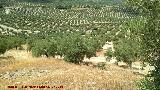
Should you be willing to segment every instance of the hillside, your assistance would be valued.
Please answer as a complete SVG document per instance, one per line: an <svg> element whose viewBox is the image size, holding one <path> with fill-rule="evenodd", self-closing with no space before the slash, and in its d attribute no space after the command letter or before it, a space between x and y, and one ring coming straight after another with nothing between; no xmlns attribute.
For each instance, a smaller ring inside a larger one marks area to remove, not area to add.
<svg viewBox="0 0 160 90"><path fill-rule="evenodd" d="M27 60L22 60L24 59L19 60L15 60L14 63L8 65L0 68L0 86L1 90L8 90L6 86L16 86L20 89L17 90L22 90L22 86L38 86L41 85L53 87L53 88L48 90L57 90L56 88L57 87L63 86L63 89L57 89L60 90L137 90L137 86L136 88L134 81L138 80L142 77L141 76L135 75L128 69L124 69L112 64L106 66L107 70L100 70L100 69L87 66L83 65L77 65L70 63L68 63L62 60L51 58L32 58L31 57Z"/></svg>
<svg viewBox="0 0 160 90"><path fill-rule="evenodd" d="M11 0L3 0L0 3L0 86L0 90L7 90L12 86L21 90L25 87L28 89L31 87L41 85L50 87L50 90L58 89L67 90L138 90L138 86L135 85L142 77L150 71L149 65L141 60L142 59L140 50L141 48L141 38L139 32L145 27L146 18L142 17L136 9L122 6L122 0ZM145 67L142 63L147 65Z"/></svg>

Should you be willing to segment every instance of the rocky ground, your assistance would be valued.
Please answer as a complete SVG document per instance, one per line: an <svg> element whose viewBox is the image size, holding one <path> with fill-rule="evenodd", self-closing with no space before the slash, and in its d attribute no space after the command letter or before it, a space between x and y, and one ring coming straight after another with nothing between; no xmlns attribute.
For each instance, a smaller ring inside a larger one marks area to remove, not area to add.
<svg viewBox="0 0 160 90"><path fill-rule="evenodd" d="M21 61L19 57L18 60L15 60L14 63L6 64L5 66L1 66L0 71L0 90L11 90L7 87L10 86L17 86L18 90L34 90L36 89L34 89L28 86L38 86L44 85L42 86L48 86L51 88L46 88L44 89L46 90L137 90L137 88L134 82L142 78L142 76L133 74L131 70L118 67L117 65L111 64L107 64L106 66L106 70L102 70L98 68L94 67L90 67L85 65L77 65L63 61L63 60L51 58L28 58L28 60L23 58L22 59ZM38 88L36 90L40 89L37 87ZM43 89L41 89L41 90L45 90Z"/></svg>

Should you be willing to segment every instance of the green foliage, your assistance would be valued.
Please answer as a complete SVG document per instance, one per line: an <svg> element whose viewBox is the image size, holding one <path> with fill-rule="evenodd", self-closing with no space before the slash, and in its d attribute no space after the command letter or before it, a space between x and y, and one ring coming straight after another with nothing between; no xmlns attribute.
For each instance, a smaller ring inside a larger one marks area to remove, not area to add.
<svg viewBox="0 0 160 90"><path fill-rule="evenodd" d="M99 69L105 70L106 68L106 63L102 62L103 63L98 63L97 66Z"/></svg>
<svg viewBox="0 0 160 90"><path fill-rule="evenodd" d="M7 48L6 44L6 40L2 38L0 38L0 54L6 53L5 52Z"/></svg>
<svg viewBox="0 0 160 90"><path fill-rule="evenodd" d="M82 35L78 33L62 33L58 35L54 34L53 34L49 36L45 39L40 39L36 38L28 39L27 42L29 46L29 48L28 49L32 51L33 56L34 56L38 57L42 55L53 56L58 55L63 56L65 61L71 62L74 63L78 63L82 62L83 59L85 55L90 58L90 57L95 56L95 52L100 49L103 44L102 42L103 42L100 37L80 36Z"/></svg>
<svg viewBox="0 0 160 90"><path fill-rule="evenodd" d="M148 62L151 65L155 67L155 70L151 71L151 73L147 75L147 77L151 77L153 79L147 79L143 84L142 82L141 86L149 90L158 90L160 89L159 84L160 86L160 46L160 41L159 43L160 37L160 21L159 23L160 17L160 1L158 0L127 0L134 6L139 7L142 11L142 15L147 19L145 25L144 30L143 28L141 32L142 48L142 54L144 57L144 61ZM147 86L150 86L154 88L150 88ZM142 90L144 90L143 88Z"/></svg>
<svg viewBox="0 0 160 90"><path fill-rule="evenodd" d="M102 41L100 40L98 39L100 38L94 37L83 37L79 35L74 35L74 34L72 35L67 37L65 43L66 41L65 46L61 47L63 48L63 52L65 52L64 54L66 62L67 61L77 63L82 62L83 59L85 55L89 58L93 56L95 56L95 52L100 49L102 45Z"/></svg>
<svg viewBox="0 0 160 90"><path fill-rule="evenodd" d="M45 40L37 40L33 43L32 44L32 49L31 47L32 55L38 57L42 55L46 55L47 57L50 56L54 56L56 52L56 47L53 41L52 42L44 39Z"/></svg>
<svg viewBox="0 0 160 90"><path fill-rule="evenodd" d="M61 49L62 47L62 51L64 54L65 58L64 58L65 60L70 62L77 63L82 62L83 59L85 55L90 58L91 57L95 55L95 52L101 48L101 44L99 43L103 43L96 37L82 37L81 35L77 34L71 34L67 36L66 35L64 42L60 45L62 45Z"/></svg>
<svg viewBox="0 0 160 90"><path fill-rule="evenodd" d="M85 41L85 46L87 47L86 54L86 55L89 59L91 56L95 56L95 52L99 50L100 48L101 50L101 48L104 43L104 42L100 37L96 37L95 36L91 37L85 37L84 43Z"/></svg>
<svg viewBox="0 0 160 90"><path fill-rule="evenodd" d="M14 48L18 49L17 48L19 47L23 44L25 43L25 39L20 37L15 37L7 36L3 36L5 37L0 37L0 53L2 54L6 52L4 51Z"/></svg>
<svg viewBox="0 0 160 90"><path fill-rule="evenodd" d="M152 77L152 79L148 77L143 78L145 79L141 79L141 80L136 82L137 86L139 86L139 89L142 90L159 90L160 88L160 86L158 85L159 88L157 88L157 86L155 86L153 79Z"/></svg>
<svg viewBox="0 0 160 90"><path fill-rule="evenodd" d="M133 62L140 59L141 58L140 55L141 45L140 32L144 26L144 20L140 18L136 18L138 19L131 19L130 21L126 22L120 27L120 31L117 35L117 37L119 37L117 42L115 44L115 54L116 58L120 61L123 61L127 63L131 66L132 62Z"/></svg>
<svg viewBox="0 0 160 90"><path fill-rule="evenodd" d="M127 64L131 65L133 61L134 62L136 60L133 58L137 56L135 56L136 52L133 47L135 47L133 42L129 40L122 40L124 41L119 41L117 45L116 46L115 51L115 55L117 59L117 60L126 62Z"/></svg>
<svg viewBox="0 0 160 90"><path fill-rule="evenodd" d="M58 5L54 8L59 9L71 9L73 7L70 5L64 5L66 6L62 5Z"/></svg>
<svg viewBox="0 0 160 90"><path fill-rule="evenodd" d="M65 44L62 45L65 45L61 48L63 48L64 56L65 54L64 58L65 60L70 62L77 63L81 62L83 59L85 55L86 49L86 48L83 42L83 38L81 37L79 36L81 35L75 35L77 34L73 35L75 34L67 36L65 40Z"/></svg>
<svg viewBox="0 0 160 90"><path fill-rule="evenodd" d="M25 43L25 39L18 37L7 37L6 39L7 45L7 49L11 49L15 47L16 47L17 50L17 47L19 47L23 44Z"/></svg>
<svg viewBox="0 0 160 90"><path fill-rule="evenodd" d="M110 57L108 58L112 58L114 56L114 52L110 49L106 51L105 56Z"/></svg>
<svg viewBox="0 0 160 90"><path fill-rule="evenodd" d="M3 8L8 5L10 1L8 0L1 0L0 4L0 8Z"/></svg>

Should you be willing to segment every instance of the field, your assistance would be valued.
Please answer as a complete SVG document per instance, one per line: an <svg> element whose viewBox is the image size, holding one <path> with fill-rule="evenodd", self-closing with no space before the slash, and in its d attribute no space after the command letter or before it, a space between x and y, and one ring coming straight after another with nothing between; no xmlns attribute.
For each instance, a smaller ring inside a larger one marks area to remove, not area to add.
<svg viewBox="0 0 160 90"><path fill-rule="evenodd" d="M41 85L51 86L50 90L58 89L59 86L64 87L58 90L124 90L138 90L138 87L136 85L136 81L140 80L144 76L142 75L135 74L131 63L137 61L141 63L139 55L140 44L138 42L140 38L137 33L143 27L145 22L145 18L141 16L135 11L129 8L129 9L120 4L120 0L113 4L114 3L106 4L109 2L90 1L86 2L76 1L69 1L57 2L59 1L52 2L48 0L45 2L40 0L34 2L30 2L33 0L22 0L14 1L14 0L10 3L2 4L0 3L0 63L0 90L8 90L8 85L14 86L18 86L18 90L23 90L22 86L26 86ZM92 62L84 62L84 56L89 60L96 58L96 65L88 65L91 64L95 64ZM118 67L117 63L124 61L126 65L120 65L123 67ZM108 45L106 50L102 47L107 43L113 43ZM97 52L103 52L101 56L97 56ZM61 59L57 59L56 56L60 56ZM115 58L115 62L111 61ZM102 58L104 62L102 62ZM141 69L141 67L137 70ZM106 63L109 62L110 64ZM29 89L30 87L26 88Z"/></svg>
<svg viewBox="0 0 160 90"><path fill-rule="evenodd" d="M1 24L10 27L14 28L16 30L1 27L1 33L4 35L8 35L9 31L11 35L15 35L17 33L21 33L26 35L33 34L41 33L48 34L51 32L63 32L63 33L67 31L70 32L83 32L97 28L101 30L113 30L113 31L123 22L131 18L134 18L135 16L126 12L113 11L115 10L113 9L119 9L119 6L107 6L109 5L104 6L100 6L100 8L96 9L89 6L87 7L86 5L76 6L71 7L71 9L64 9L57 6L52 6L52 4L42 4L18 3L20 4L16 4L16 6L9 7L4 10L2 10L0 16L4 18L0 19Z"/></svg>
<svg viewBox="0 0 160 90"><path fill-rule="evenodd" d="M91 67L84 65L76 65L71 63L67 63L62 60L60 60L52 58L29 58L29 60L28 60L22 56L20 60L16 60L14 64L10 64L5 67L1 67L0 72L0 78L1 90L8 90L6 86L17 86L18 90L24 90L24 88L22 89L22 86L28 86L27 89L29 89L29 86L35 86L44 85L52 87L57 86L55 87L63 86L63 89L57 89L60 90L110 90L137 90L137 86L133 83L137 80L138 80L143 77L142 76L133 74L133 72L132 71L128 69L124 69L112 64L107 65L107 70L103 70L96 68ZM13 50L9 52L15 52L19 53L19 51ZM53 89L47 89L50 90L57 90L56 88L51 88ZM32 54L26 53L28 54L28 56ZM24 50L23 52L26 54Z"/></svg>

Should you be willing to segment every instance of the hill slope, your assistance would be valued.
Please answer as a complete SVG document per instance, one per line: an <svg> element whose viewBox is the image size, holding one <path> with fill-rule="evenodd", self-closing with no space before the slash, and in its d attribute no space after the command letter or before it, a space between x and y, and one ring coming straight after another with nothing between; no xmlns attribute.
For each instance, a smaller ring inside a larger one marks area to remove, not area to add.
<svg viewBox="0 0 160 90"><path fill-rule="evenodd" d="M28 60L15 60L15 63L9 65L5 67L1 67L0 70L0 89L7 90L7 86L12 85L16 86L20 89L17 90L22 90L22 86L44 85L47 86L54 87L50 90L54 90L57 88L55 87L63 86L63 90L137 90L137 88L134 83L134 80L136 80L140 79L140 76L135 75L128 69L124 69L119 67L115 65L107 65L107 70L100 70L100 69L82 65L82 66L64 62L63 60L59 60L52 58L31 58Z"/></svg>

